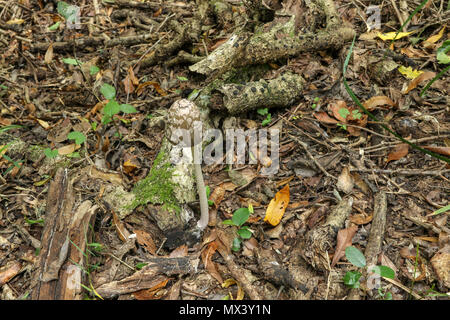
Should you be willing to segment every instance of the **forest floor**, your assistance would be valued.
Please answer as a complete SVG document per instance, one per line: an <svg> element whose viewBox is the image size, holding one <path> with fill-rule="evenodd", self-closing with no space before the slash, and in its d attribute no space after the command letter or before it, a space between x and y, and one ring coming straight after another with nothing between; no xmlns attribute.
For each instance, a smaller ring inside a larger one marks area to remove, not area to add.
<svg viewBox="0 0 450 320"><path fill-rule="evenodd" d="M302 1L263 1L264 22L247 18L251 9L238 0L215 1L227 5L227 15L206 14L196 41L188 36L179 38L184 26L191 23L203 1L73 1L80 9L80 26L67 24L63 5L48 1L0 1L0 299L33 299L34 281L42 266L39 262L49 210L49 190L58 168L66 168L69 175L80 174L73 186L75 208L87 200L95 208L81 262L83 287L78 287L75 297L83 299L242 299L262 298L272 300L321 299L448 299L450 276L449 210L432 214L449 205L450 183L450 155L450 85L448 71L432 84L423 97L420 92L429 81L446 66L437 61L436 51L448 40L449 9L445 1L431 1L414 16L404 30L413 32L394 41L382 40L378 35L397 31L418 5L418 1L334 1L341 20L353 28L357 35L345 76L350 87L363 105L389 128L415 145L443 156L440 160L400 140L371 119L349 96L343 83L343 67L351 42L342 48L307 52L262 64L265 71L251 80L273 79L287 69L305 79L304 91L294 103L276 108L260 108L231 115L219 107L212 113L219 115L218 127L250 129L280 129L279 170L272 176L260 175L263 164L221 165L202 166L205 183L210 188L210 222L200 242L172 250L164 246L165 237L144 205L121 217L107 196L112 184L130 192L150 172L164 136L164 113L176 100L187 97L211 83L209 77L190 71L189 66L212 52L227 40L236 29L236 21L246 21L248 28L272 20L274 9L286 2L302 5ZM373 221L376 198L379 193L386 195L385 225L381 237L381 246L373 262L396 271L393 279L383 277L375 290L368 283L367 274L347 260L344 251L350 245L365 253ZM303 259L301 244L307 232L323 225L337 204L351 198L351 211L339 231L342 241L334 237L326 250L328 266L318 269ZM187 267L177 272L158 272L150 275L146 285L127 288L125 282L159 261L154 258L184 258L196 263L195 272ZM237 209L251 207L251 215L244 222L252 232L250 239L241 239L240 248L230 249L232 238L221 238L226 230L236 230L221 222L231 218ZM269 224L264 218L271 200L282 196L285 204L279 223ZM104 83L112 85L116 91L113 98L123 105L106 119ZM359 289L351 289L342 282L346 271L360 271L363 275ZM371 4L380 20L379 29L368 31ZM297 267L304 271L305 278L294 276ZM198 215L198 203L193 203L193 211ZM277 271L288 275L280 279Z"/></svg>

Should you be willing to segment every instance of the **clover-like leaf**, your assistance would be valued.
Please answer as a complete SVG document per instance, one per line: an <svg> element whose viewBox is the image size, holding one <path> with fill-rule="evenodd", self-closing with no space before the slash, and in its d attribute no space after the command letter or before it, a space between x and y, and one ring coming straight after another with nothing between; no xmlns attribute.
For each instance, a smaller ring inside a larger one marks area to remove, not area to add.
<svg viewBox="0 0 450 320"><path fill-rule="evenodd" d="M81 132L77 131L73 131L69 133L67 137L70 140L75 140L75 142L77 145L81 145L82 143L86 141L86 136Z"/></svg>

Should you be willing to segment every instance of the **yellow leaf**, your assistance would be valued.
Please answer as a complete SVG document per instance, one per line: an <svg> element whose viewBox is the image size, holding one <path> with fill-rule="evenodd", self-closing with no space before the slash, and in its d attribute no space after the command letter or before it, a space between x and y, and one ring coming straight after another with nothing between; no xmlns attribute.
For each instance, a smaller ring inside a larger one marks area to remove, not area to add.
<svg viewBox="0 0 450 320"><path fill-rule="evenodd" d="M17 24L21 24L26 20L22 19L13 19L6 22L7 25Z"/></svg>
<svg viewBox="0 0 450 320"><path fill-rule="evenodd" d="M384 41L389 40L393 40L395 37L395 40L397 40L407 36L411 34L413 32L399 32L397 36L396 37L397 32L390 32L388 33L383 33L385 34L379 33L378 32L377 36Z"/></svg>
<svg viewBox="0 0 450 320"><path fill-rule="evenodd" d="M58 148L58 154L61 155L65 155L73 153L76 150L80 147L75 144L72 144L68 145Z"/></svg>
<svg viewBox="0 0 450 320"><path fill-rule="evenodd" d="M45 121L40 119L36 119L41 126L45 129L47 129L51 126Z"/></svg>
<svg viewBox="0 0 450 320"><path fill-rule="evenodd" d="M407 78L409 79L413 79L417 77L421 74L423 73L423 71L415 70L410 67L399 66L398 71L402 74Z"/></svg>
<svg viewBox="0 0 450 320"><path fill-rule="evenodd" d="M443 35L443 34L445 30L446 26L444 26L440 31L439 33L430 37L426 40L423 42L431 43L431 44L435 43L440 40Z"/></svg>
<svg viewBox="0 0 450 320"><path fill-rule="evenodd" d="M271 201L268 206L264 220L268 222L273 226L278 225L289 203L290 194L289 191L289 186L287 183L284 188L279 191Z"/></svg>

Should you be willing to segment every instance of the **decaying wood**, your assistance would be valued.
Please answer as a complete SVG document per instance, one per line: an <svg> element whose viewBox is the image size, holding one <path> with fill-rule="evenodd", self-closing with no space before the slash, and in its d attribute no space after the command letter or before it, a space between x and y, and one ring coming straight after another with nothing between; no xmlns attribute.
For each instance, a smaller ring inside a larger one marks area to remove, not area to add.
<svg viewBox="0 0 450 320"><path fill-rule="evenodd" d="M278 260L274 251L272 250L257 248L256 253L259 271L264 275L264 278L276 284L301 290L304 294L309 290L305 285L301 283L296 280L288 269L284 268Z"/></svg>
<svg viewBox="0 0 450 320"><path fill-rule="evenodd" d="M345 220L347 219L352 209L353 200L351 197L346 199L341 200L339 204L331 211L325 223L307 232L304 239L300 243L302 257L314 268L321 271L330 271L330 262L328 255L328 250L336 245L336 238L338 231L344 227Z"/></svg>
<svg viewBox="0 0 450 320"><path fill-rule="evenodd" d="M176 275L183 275L197 272L199 260L198 256L187 256L189 257L166 258L153 258L147 261L146 260L147 265L144 268L130 276L118 281L114 281L100 286L96 289L97 293L104 298L111 298L120 295L134 292L145 289L149 289L166 280L171 276Z"/></svg>
<svg viewBox="0 0 450 320"><path fill-rule="evenodd" d="M69 300L80 299L82 276L82 270L84 263L84 252L86 245L86 237L89 223L97 208L88 201L83 202L74 213L73 209L75 204L72 183L69 179L68 169L59 168L49 187L44 228L41 243L41 249L37 265L39 269L34 280L33 299L48 300L56 300L65 299Z"/></svg>
<svg viewBox="0 0 450 320"><path fill-rule="evenodd" d="M386 221L387 205L387 201L386 192L381 191L376 194L374 201L374 209L373 218L368 241L365 251L365 255L367 266L362 273L362 278L367 279L368 272L366 271L377 264L378 256L381 252L385 229ZM360 290L356 288L353 288L348 296L348 300L360 300Z"/></svg>
<svg viewBox="0 0 450 320"><path fill-rule="evenodd" d="M218 251L224 260L226 265L232 276L242 287L245 292L251 300L262 300L265 298L254 285L252 285L245 275L244 269L235 262L232 254L230 254L230 250L229 245L232 241L232 237L226 232L218 228L218 234L219 242Z"/></svg>

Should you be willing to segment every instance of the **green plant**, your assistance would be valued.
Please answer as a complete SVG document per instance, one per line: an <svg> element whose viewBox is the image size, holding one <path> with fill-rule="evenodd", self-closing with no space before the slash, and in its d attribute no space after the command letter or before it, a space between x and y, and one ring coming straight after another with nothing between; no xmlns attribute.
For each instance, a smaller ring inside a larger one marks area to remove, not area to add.
<svg viewBox="0 0 450 320"><path fill-rule="evenodd" d="M56 158L58 155L58 150L56 149L52 150L51 148L45 148L44 151L45 156L50 159Z"/></svg>
<svg viewBox="0 0 450 320"><path fill-rule="evenodd" d="M392 294L391 292L387 292L383 289L382 288L378 288L378 293L380 298L384 300L392 300Z"/></svg>
<svg viewBox="0 0 450 320"><path fill-rule="evenodd" d="M253 208L250 204L248 208L240 208L236 210L233 214L232 219L225 220L221 223L228 225L236 226L237 228L236 232L237 236L233 239L232 248L233 251L239 251L241 247L242 239L250 239L252 235L253 231L247 226L242 226L248 220L249 216L253 213Z"/></svg>
<svg viewBox="0 0 450 320"><path fill-rule="evenodd" d="M262 119L262 126L265 126L269 124L271 120L271 115L268 111L268 108L259 108L261 109L257 109L257 113L263 116L267 116L266 117L263 121Z"/></svg>
<svg viewBox="0 0 450 320"><path fill-rule="evenodd" d="M209 186L205 186L206 191L206 195L207 199L209 198L210 194L210 188ZM215 203L211 200L208 200L208 205L211 206Z"/></svg>
<svg viewBox="0 0 450 320"><path fill-rule="evenodd" d="M345 251L345 255L348 261L353 265L359 268L366 268L366 260L363 254L356 248L352 246L348 246ZM345 275L343 279L345 284L351 288L359 288L360 278L362 275L360 271L348 271ZM386 266L380 265L381 266L376 266L369 270L368 271L375 273L383 277L393 279L395 278L395 272L390 268Z"/></svg>
<svg viewBox="0 0 450 320"><path fill-rule="evenodd" d="M319 97L315 97L313 101L314 102L311 106L312 109L316 109L317 105L320 100L320 99Z"/></svg>
<svg viewBox="0 0 450 320"><path fill-rule="evenodd" d="M102 124L107 124L115 120L114 116L121 112L125 113L125 114L138 112L132 105L128 104L119 104L116 100L116 91L114 87L106 83L101 86L100 91L105 98L109 100L103 109L103 116L101 120Z"/></svg>
<svg viewBox="0 0 450 320"><path fill-rule="evenodd" d="M446 53L450 51L450 40L445 40L441 47L437 49L436 56L438 63L443 64L449 64L447 67L446 67L433 78L423 89L420 94L420 96L423 96L428 89L432 84L433 83L440 78L450 69L450 56Z"/></svg>

